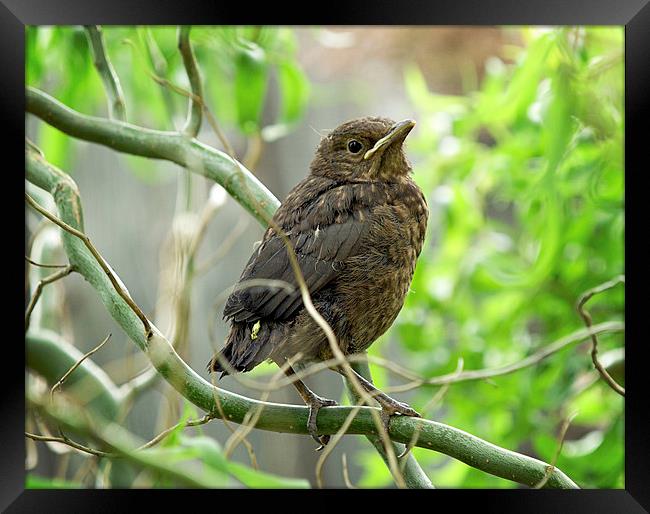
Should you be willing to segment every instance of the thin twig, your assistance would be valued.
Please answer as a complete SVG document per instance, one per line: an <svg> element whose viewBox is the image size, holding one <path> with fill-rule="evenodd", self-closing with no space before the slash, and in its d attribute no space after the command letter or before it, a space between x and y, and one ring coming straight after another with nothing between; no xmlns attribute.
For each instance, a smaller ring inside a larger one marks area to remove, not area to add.
<svg viewBox="0 0 650 514"><path fill-rule="evenodd" d="M82 364L84 360L91 356L104 346L108 341L111 337L111 334L109 333L100 344L95 347L85 354L72 365L68 370L52 387L50 391L50 397L52 402L54 395L55 391L60 388L70 375Z"/></svg>
<svg viewBox="0 0 650 514"><path fill-rule="evenodd" d="M342 470L344 482L347 488L352 489L357 489L357 487L353 485L350 479L348 467L347 462L347 457L345 453L343 453L342 456Z"/></svg>
<svg viewBox="0 0 650 514"><path fill-rule="evenodd" d="M52 283L67 276L75 270L74 266L68 265L59 271L55 272L39 281L31 298L26 311L25 320L25 331L27 331L29 327L31 315L41 295L44 286Z"/></svg>
<svg viewBox="0 0 650 514"><path fill-rule="evenodd" d="M25 138L25 142L28 148L35 152L42 158L44 158L44 154L42 150L30 139L26 137Z"/></svg>
<svg viewBox="0 0 650 514"><path fill-rule="evenodd" d="M604 283L589 290L582 294L579 299L577 305L578 312L584 321L587 327L591 329L592 323L592 319L590 314L584 307L587 302L594 296L607 290L612 288L621 283L625 283L625 278L623 274L614 279ZM598 358L598 340L596 334L592 333L591 337L592 345L591 356L593 364L607 384L615 391L622 396L625 396L625 389L616 382L611 376L600 362Z"/></svg>
<svg viewBox="0 0 650 514"><path fill-rule="evenodd" d="M173 426L165 430L146 443L145 443L134 450L135 451L140 451L154 446L159 443L163 440L171 433L181 427L185 428L188 427L200 426L209 422L215 418L210 414L205 414L202 418L195 420L191 420L180 422Z"/></svg>
<svg viewBox="0 0 650 514"><path fill-rule="evenodd" d="M204 100L200 97L174 84L170 81L151 72L148 72L152 79L160 85L166 87L175 92L189 98L194 102L201 105L211 127L219 139L227 153L235 161L235 153L233 148L223 132L220 128L215 118L212 114Z"/></svg>
<svg viewBox="0 0 650 514"><path fill-rule="evenodd" d="M389 417L386 424L382 423L378 411L373 409L373 413L372 417L375 430L374 434L371 432L366 434L366 438L373 444L388 467L398 488L407 488L406 474L404 474L397 458L398 448L392 442L388 432L390 424L396 416ZM360 376L372 384L372 376L368 365L361 363L353 365L349 363L349 369ZM346 384L349 397L358 403L362 397L353 383L346 379ZM416 476L414 481L409 478L409 482L415 487L426 486L423 481L419 481ZM420 474L424 475L423 471L414 459L412 459L415 463L415 469L409 470L409 474L414 470L416 475ZM372 392L367 392L368 396L372 397L376 394L382 394L378 389ZM430 486L430 482L427 476L425 480ZM364 403L368 404L367 399Z"/></svg>
<svg viewBox="0 0 650 514"><path fill-rule="evenodd" d="M577 414L577 411L566 418L563 422L558 439L558 445L555 452L554 456L549 466L547 466L545 474L541 481L533 486L533 488L538 489L544 487L555 470L555 466L560 455L564 442L568 428L571 422Z"/></svg>
<svg viewBox="0 0 650 514"><path fill-rule="evenodd" d="M83 452L99 457L110 457L115 455L113 454L91 448L76 442L64 435L59 437L55 436L44 436L31 433L25 431L25 436L35 441L48 442L57 442L71 447Z"/></svg>
<svg viewBox="0 0 650 514"><path fill-rule="evenodd" d="M337 432L333 436L325 447L316 463L315 472L316 481L319 488L323 488L324 486L322 479L322 470L325 462L331 453L338 444L348 429L350 425L359 411L361 406L364 404L365 400L361 399L361 402L354 406Z"/></svg>
<svg viewBox="0 0 650 514"><path fill-rule="evenodd" d="M167 62L165 57L161 51L149 27L143 27L140 33L147 50L148 61L155 71L156 74L162 77L167 74ZM162 90L162 96L170 123L173 128L175 128L175 106L169 91L165 89L166 90Z"/></svg>
<svg viewBox="0 0 650 514"><path fill-rule="evenodd" d="M245 167L250 170L254 170L256 167L262 154L264 143L259 131L247 138L247 150L242 160Z"/></svg>
<svg viewBox="0 0 650 514"><path fill-rule="evenodd" d="M29 205L51 221L66 231L81 239L85 245L95 258L108 277L116 291L129 306L143 323L145 330L146 339L150 338L152 334L150 323L144 314L130 297L117 280L109 267L101 255L94 246L87 235L71 226L50 213L36 202L25 192L25 198Z"/></svg>
<svg viewBox="0 0 650 514"><path fill-rule="evenodd" d="M65 268L69 265L49 264L39 263L33 260L27 256L25 256L25 260L31 264L37 267L48 268Z"/></svg>
<svg viewBox="0 0 650 514"><path fill-rule="evenodd" d="M597 333L619 331L624 330L624 322L611 321L592 326L587 330L581 329L559 339L543 347L538 351L523 359L512 364L496 368L467 371L459 374L453 373L429 379L418 378L409 383L391 388L392 391L406 391L424 385L438 386L450 383L456 383L468 381L482 380L498 376L506 375L537 364L551 355L574 343L582 340ZM396 367L391 367L395 371ZM599 330L591 330L597 328Z"/></svg>

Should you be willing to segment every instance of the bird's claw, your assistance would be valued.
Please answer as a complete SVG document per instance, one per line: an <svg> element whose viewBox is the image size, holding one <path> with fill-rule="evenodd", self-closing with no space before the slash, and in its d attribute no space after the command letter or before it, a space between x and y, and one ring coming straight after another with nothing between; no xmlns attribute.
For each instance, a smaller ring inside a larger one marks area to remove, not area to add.
<svg viewBox="0 0 650 514"><path fill-rule="evenodd" d="M321 451L328 443L330 439L330 435L318 435L317 424L317 419L318 411L323 407L338 405L336 401L322 398L319 397L311 402L309 406L309 415L307 425L308 431L311 436L319 445L316 449L316 451Z"/></svg>
<svg viewBox="0 0 650 514"><path fill-rule="evenodd" d="M319 444L319 446L314 451L319 452L323 450L328 443L330 439L330 435L325 435L318 437L314 437L312 434L312 436Z"/></svg>
<svg viewBox="0 0 650 514"><path fill-rule="evenodd" d="M381 403L382 408L380 417L386 433L388 433L390 420L393 415L400 415L412 417L421 417L421 415L407 404L394 400L389 403Z"/></svg>

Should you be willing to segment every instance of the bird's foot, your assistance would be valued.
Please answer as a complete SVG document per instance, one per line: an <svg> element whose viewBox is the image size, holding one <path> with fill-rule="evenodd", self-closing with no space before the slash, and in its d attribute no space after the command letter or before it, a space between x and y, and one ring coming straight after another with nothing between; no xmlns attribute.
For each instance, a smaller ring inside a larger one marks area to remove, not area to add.
<svg viewBox="0 0 650 514"><path fill-rule="evenodd" d="M320 445L315 451L321 451L328 443L330 439L330 435L318 435L317 424L317 419L318 411L323 407L338 405L336 401L315 396L310 401L308 405L309 407L309 413L307 426L310 436Z"/></svg>
<svg viewBox="0 0 650 514"><path fill-rule="evenodd" d="M394 415L400 415L412 417L421 417L421 415L407 404L393 399L387 396L384 398L375 398L380 404L382 409L380 417L381 417L382 425L388 434L390 418Z"/></svg>

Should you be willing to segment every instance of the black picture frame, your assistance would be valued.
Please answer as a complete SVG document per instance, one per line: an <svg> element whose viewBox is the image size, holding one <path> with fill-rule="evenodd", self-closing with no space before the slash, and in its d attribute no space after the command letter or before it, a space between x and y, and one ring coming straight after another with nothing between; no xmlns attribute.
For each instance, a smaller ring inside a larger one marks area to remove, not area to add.
<svg viewBox="0 0 650 514"><path fill-rule="evenodd" d="M250 491L24 490L25 474L24 414L25 376L19 358L10 358L10 350L19 346L23 315L13 298L24 285L20 273L6 273L6 279L17 280L7 292L6 318L17 337L7 337L4 343L0 411L0 509L10 512L92 512L135 510L140 503L150 510L152 500L167 501L168 495L181 492L185 505L195 505L197 509L221 508L236 495L246 494L246 509L251 500L263 494L281 501L291 498L290 508L311 509L311 494L327 495L326 505L335 506L335 496L363 495L362 502L376 495L389 495L399 502L402 494L418 494L406 503L410 509L413 501L422 501L431 508L442 509L440 499L451 500L457 509L469 501L479 503L481 511L516 512L646 512L650 509L650 432L647 420L649 395L643 393L643 385L648 361L644 357L645 342L640 334L647 281L643 248L634 233L635 224L644 222L643 200L633 196L644 195L643 174L646 170L647 152L644 136L650 98L650 9L647 0L503 0L391 3L333 1L286 6L275 3L202 3L196 0L152 0L97 2L77 0L0 0L0 58L3 86L0 90L1 125L8 129L3 141L5 169L4 183L10 186L5 194L5 225L17 225L9 213L21 210L18 189L25 186L20 173L24 135L24 25L90 24L267 24L300 25L616 25L625 26L625 192L627 236L625 242L626 304L626 333L625 490L536 491L532 490L438 490L430 492L370 491L311 491L298 493L294 491ZM24 266L22 251L12 244L5 270L17 270Z"/></svg>

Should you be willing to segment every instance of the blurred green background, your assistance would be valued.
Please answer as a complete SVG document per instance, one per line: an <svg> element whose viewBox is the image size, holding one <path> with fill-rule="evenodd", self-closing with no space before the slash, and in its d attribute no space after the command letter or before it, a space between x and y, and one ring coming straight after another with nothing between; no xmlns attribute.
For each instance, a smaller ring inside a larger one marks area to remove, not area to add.
<svg viewBox="0 0 650 514"><path fill-rule="evenodd" d="M623 134L624 38L623 27L380 27L375 28L199 27L191 29L191 39L202 75L206 101L239 156L280 200L305 175L321 134L352 117L371 115L416 119L417 125L407 141L407 152L431 210L427 238L405 306L390 331L371 347L370 354L383 357L428 378L455 371L461 358L466 371L512 364L583 326L574 304L582 292L624 273ZM395 395L435 420L449 424L501 446L550 462L556 453L562 421L575 413L556 464L582 488L624 488L624 400L597 377L587 342L562 350L534 366L488 380L453 384L430 405L440 388L426 387ZM159 275L165 238L179 212L200 212L212 184L169 163L129 156L70 138L32 117L26 117L27 133L51 162L70 173L80 187L87 232L145 312L153 314L165 294ZM124 91L128 122L161 130L181 129L186 115L187 99L154 81L153 74L187 89L189 85L177 47L176 27L103 27L106 47ZM226 335L215 298L234 283L263 229L229 198L211 223L199 255L208 258L230 237L232 247L192 284L188 339L180 354L199 372ZM26 80L77 111L106 117L108 104L82 27L27 27ZM59 332L85 352L112 331L114 340L92 358L120 385L146 364L83 280L74 275L52 286L61 307ZM84 464L88 458L56 446L28 444L30 487L111 486L110 474ZM255 431L250 436L261 470L279 476L314 481L313 441L306 437ZM350 435L331 455L323 472L327 487L344 487L340 456L345 452L352 482L359 487L393 487L389 471L366 439ZM165 383L139 396L122 424L145 440L193 412ZM443 455L416 448L415 454L436 487L511 488L517 484L486 474ZM595 323L624 319L624 286L620 285L594 298L588 306ZM600 358L619 383L623 384L623 333L600 336ZM164 448L191 448L188 439L226 441L229 433L218 420L169 439ZM322 396L346 401L340 377L321 374L306 381ZM213 486L264 486L269 477L253 473L244 480L226 472ZM151 472L139 470L134 487L174 486ZM380 389L404 382L375 364L372 373ZM271 394L271 401L302 403L291 387ZM219 148L224 148L205 120L198 139ZM260 394L227 377L218 385L249 396ZM261 380L275 369L264 364L252 373ZM247 453L240 447L231 459L249 465ZM36 231L38 218L29 214L28 233ZM187 460L205 458L189 451ZM219 444L207 443L218 454Z"/></svg>

